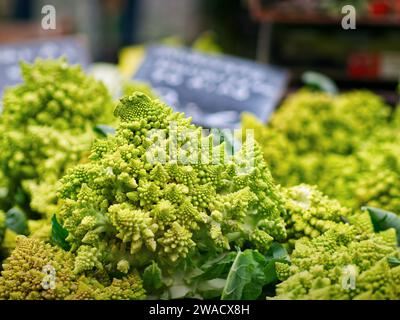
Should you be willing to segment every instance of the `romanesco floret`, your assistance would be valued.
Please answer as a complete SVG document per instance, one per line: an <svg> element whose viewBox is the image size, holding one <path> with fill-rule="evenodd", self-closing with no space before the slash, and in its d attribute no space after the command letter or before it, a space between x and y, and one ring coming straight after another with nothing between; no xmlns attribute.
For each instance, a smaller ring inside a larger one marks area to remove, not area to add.
<svg viewBox="0 0 400 320"><path fill-rule="evenodd" d="M382 168L382 169L362 174L355 188L355 193L358 204L384 208L389 211L393 212L400 215L400 172L397 172Z"/></svg>
<svg viewBox="0 0 400 320"><path fill-rule="evenodd" d="M87 277L83 275L78 276L73 272L74 266L74 256L70 253L35 239L17 236L17 244L11 255L4 261L3 268L0 279L0 299L9 299L13 300L30 299L38 300L71 299L75 300L80 299L86 299L107 300L111 299L136 300L145 298L145 292L142 285L142 281L135 270L127 276L120 279L115 278L111 280L106 277L102 276L97 280L95 275L91 275Z"/></svg>
<svg viewBox="0 0 400 320"><path fill-rule="evenodd" d="M87 129L87 124L94 123L99 120L105 108L110 102L109 94L105 86L91 77L86 76L79 65L69 66L64 58L54 60L45 60L37 59L34 64L21 63L21 72L24 83L8 89L4 92L4 107L2 115L2 122L8 126L20 129L28 125L51 127L60 130L74 130L83 131Z"/></svg>
<svg viewBox="0 0 400 320"><path fill-rule="evenodd" d="M11 255L4 261L0 279L0 299L62 299L73 292L74 276L70 271L73 265L73 258L71 254L44 244L36 240L27 238L23 236L17 236L17 244Z"/></svg>
<svg viewBox="0 0 400 320"><path fill-rule="evenodd" d="M310 240L306 239L297 241L295 249L291 256L291 266L277 265L278 278L285 280L277 285L275 299L381 299L392 299L396 300L400 298L400 266L393 266L390 262L390 258L398 258L400 254L397 245L396 233L394 229L389 229L377 234L360 233L355 227L347 224L338 224L319 237Z"/></svg>
<svg viewBox="0 0 400 320"><path fill-rule="evenodd" d="M319 191L315 186L311 186L304 184L287 188L281 188L284 196L286 212L285 219L289 239L299 239L305 237L310 238L314 238L325 232L338 223L343 222L343 218L350 215L351 210L340 205L338 201L330 199Z"/></svg>
<svg viewBox="0 0 400 320"><path fill-rule="evenodd" d="M111 284L103 288L97 288L94 292L94 298L97 300L142 300L146 298L145 290L143 289L142 280L137 272L132 272L124 278L120 279L114 278Z"/></svg>
<svg viewBox="0 0 400 320"><path fill-rule="evenodd" d="M357 155L361 164L360 167L365 170L360 170L357 182L354 186L356 198L359 204L363 205L367 204L371 206L380 207L393 212L400 214L400 143L400 131L397 129L386 129L382 130L371 139L360 151Z"/></svg>
<svg viewBox="0 0 400 320"><path fill-rule="evenodd" d="M390 108L377 96L366 91L357 91L334 96L323 93L310 92L302 90L288 98L272 117L270 122L266 127L249 115L244 115L242 123L244 129L254 129L256 139L263 147L264 156L278 182L286 186L293 186L303 183L315 185L328 196L338 199L342 204L354 209L367 204L395 212L399 212L399 196L400 192L397 182L400 174L399 159L400 152L398 142L400 137L395 125L390 120ZM379 131L373 129L380 127Z"/></svg>
<svg viewBox="0 0 400 320"><path fill-rule="evenodd" d="M331 152L341 154L349 154L356 150L364 138L368 137L371 131L376 125L387 123L390 113L390 108L384 104L379 97L367 91L357 91L340 95L336 99L327 94L304 91L300 91L289 97L272 117L270 127L282 133L288 137L290 141L296 145L297 153L301 154L306 152L315 151L320 153Z"/></svg>
<svg viewBox="0 0 400 320"><path fill-rule="evenodd" d="M385 133L377 135L362 145L357 153L351 156L331 155L325 157L324 162L325 167L319 183L321 189L325 191L329 195L337 197L344 205L355 208L365 205L380 207L396 213L400 213L400 187L398 183L400 176L400 150L398 142L400 138L399 134L390 130L380 130Z"/></svg>
<svg viewBox="0 0 400 320"><path fill-rule="evenodd" d="M111 107L111 99L104 85L85 75L80 66L68 66L64 59L46 61L38 60L32 65L21 63L22 75L24 82L5 91L3 101L3 111L0 118L0 169L6 178L4 188L7 194L6 201L0 198L0 204L5 211L16 205L24 209L29 215L34 217L54 214L56 207L56 184L67 168L76 164L85 158L95 136L92 127L100 120L106 109Z"/></svg>
<svg viewBox="0 0 400 320"><path fill-rule="evenodd" d="M273 240L284 240L286 235L282 214L284 210L281 196L265 164L257 144L253 149L244 145L240 151L233 155L228 154L224 144L208 144L206 148L200 147L198 140L211 142L212 136L202 136L201 128L194 127L183 114L173 112L170 107L141 93L122 98L114 113L122 120L115 136L97 142L93 147L89 163L77 166L62 179L62 186L59 192L64 204L58 216L69 233L67 240L72 244L72 250L77 252L75 272L104 269L111 273L116 270L127 273L132 267L149 265L154 259L160 266L170 270L196 251L216 252L238 246L254 246L263 252L267 250Z"/></svg>

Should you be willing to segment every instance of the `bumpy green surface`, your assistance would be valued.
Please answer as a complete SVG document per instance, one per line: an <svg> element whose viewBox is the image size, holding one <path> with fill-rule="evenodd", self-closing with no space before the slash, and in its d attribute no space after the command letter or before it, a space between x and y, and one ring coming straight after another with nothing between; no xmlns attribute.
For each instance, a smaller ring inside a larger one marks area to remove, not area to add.
<svg viewBox="0 0 400 320"><path fill-rule="evenodd" d="M105 268L109 271L116 270L127 272L133 266L144 266L154 260L166 269L172 269L196 252L216 252L239 246L250 245L265 253L273 240L283 240L286 236L282 215L284 210L283 202L256 144L252 152L244 146L241 151L231 157L227 154L224 144L216 145L201 153L201 157L211 156L200 163L193 158L199 148L193 137L201 137L201 128L195 128L183 114L173 112L171 108L138 92L122 99L114 113L122 120L115 137L98 141L93 148L90 162L76 167L63 178L59 196L65 201L59 216L69 234L67 239L77 253L75 268L78 272ZM184 164L179 158L173 159L174 153L166 152L165 146L175 146L178 154L192 157L192 162ZM156 138L147 135L151 129L160 129L164 139L159 138L157 146L152 145ZM150 162L148 157L165 153L167 162ZM192 138L179 136L175 142L174 133L183 133L189 129ZM210 141L211 135L200 139ZM253 158L255 163L245 163Z"/></svg>
<svg viewBox="0 0 400 320"><path fill-rule="evenodd" d="M278 276L284 281L277 285L277 295L275 299L379 299L392 299L396 300L400 298L400 265L391 263L391 259L398 259L400 255L397 245L395 229L391 229L377 234L359 233L355 227L343 224L331 229L324 234L311 240L300 240L296 242L296 246L291 256L291 265L277 263Z"/></svg>
<svg viewBox="0 0 400 320"><path fill-rule="evenodd" d="M21 69L23 84L7 89L4 95L4 109L2 115L2 123L15 128L28 125L34 125L50 127L60 130L85 130L88 124L98 121L105 106L109 101L108 93L104 85L90 77L86 76L80 66L69 66L65 59L53 60L38 60L33 64L21 63Z"/></svg>
<svg viewBox="0 0 400 320"><path fill-rule="evenodd" d="M286 226L289 239L312 238L316 237L333 227L338 223L343 222L343 218L347 217L351 214L351 210L340 205L338 201L330 199L319 191L313 186L303 184L283 189L286 210L285 219Z"/></svg>
<svg viewBox="0 0 400 320"><path fill-rule="evenodd" d="M106 277L101 277L101 281L97 281L94 274L89 277L76 275L73 271L74 265L74 258L72 254L51 246L35 239L19 236L17 239L17 244L11 255L4 261L0 279L0 299L26 300L29 299L39 300L44 299L48 300L61 299L95 299L106 300L110 299L131 300L143 299L145 295L141 280L137 273L133 272L127 277L120 279L110 279Z"/></svg>
<svg viewBox="0 0 400 320"><path fill-rule="evenodd" d="M272 117L270 126L287 137L295 146L298 154L314 151L321 153L351 154L358 148L363 139L370 136L371 131L379 124L385 124L390 114L390 108L386 106L380 98L372 93L365 91L359 91L348 93L335 97L323 93L300 91L287 99Z"/></svg>
<svg viewBox="0 0 400 320"><path fill-rule="evenodd" d="M230 154L225 144L215 140L215 135L204 134L185 117L149 95L131 92L138 89L144 91L146 87L125 88L131 94L121 99L114 112L120 122L116 135L94 142L93 125L115 121L103 118L110 115L112 103L104 86L85 75L79 67L68 67L64 60L38 61L32 65L22 64L24 83L6 91L4 99L4 112L0 119L0 238L4 251L12 253L3 263L0 279L0 299L142 299L146 297L225 297L243 283L250 288L260 287L254 297L265 297L261 287L275 285L276 274L280 282L276 288L276 299L400 299L400 257L393 228L375 235L368 213L353 213L365 204L400 213L400 151L399 112L391 116L389 108L376 96L367 92L353 92L334 97L324 94L301 91L288 99L273 117L268 128L248 115L243 118L244 128L253 128L262 148L248 141L238 153ZM18 236L5 226L5 211L16 205L40 219L28 221L29 238ZM52 230L67 232L71 251L67 252L55 246L48 217L55 213L65 230L59 226ZM238 247L259 260L239 264L236 260ZM283 187L275 185L266 162L270 165L273 173ZM209 142L202 150L198 142ZM236 277L234 282L227 281L226 277Z"/></svg>
<svg viewBox="0 0 400 320"><path fill-rule="evenodd" d="M0 187L4 192L0 205L6 210L16 205L20 206L30 215L40 215L44 216L54 214L56 203L56 183L68 167L73 166L85 158L95 137L92 127L102 120L102 116L111 105L110 97L104 85L85 75L80 66L68 66L64 59L46 61L38 60L32 65L21 63L23 83L5 91L3 101L3 111L0 117L0 168L5 178L0 180Z"/></svg>
<svg viewBox="0 0 400 320"><path fill-rule="evenodd" d="M244 129L254 129L256 139L262 146L264 156L278 182L285 186L290 186L305 183L316 185L329 196L354 209L366 204L381 207L387 210L399 213L400 186L397 182L400 174L399 128L391 118L391 110L378 96L366 91L358 91L346 93L335 97L327 94L301 90L288 98L272 117L267 127L261 124L252 115L244 115L242 124Z"/></svg>

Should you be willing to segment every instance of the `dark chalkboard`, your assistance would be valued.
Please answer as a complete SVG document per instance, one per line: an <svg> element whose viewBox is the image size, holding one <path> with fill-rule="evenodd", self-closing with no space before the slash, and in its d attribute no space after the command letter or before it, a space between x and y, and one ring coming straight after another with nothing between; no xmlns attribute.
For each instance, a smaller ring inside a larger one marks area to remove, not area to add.
<svg viewBox="0 0 400 320"><path fill-rule="evenodd" d="M45 40L39 40L27 42L11 44L0 45L0 96L5 87L17 84L21 81L19 62L21 61L32 62L38 57L46 59L57 58L63 56L65 56L70 64L80 64L84 66L87 66L89 62L89 54L85 39L79 36L69 36L67 37L57 38Z"/></svg>
<svg viewBox="0 0 400 320"><path fill-rule="evenodd" d="M134 76L136 80L149 82L163 100L177 111L185 112L186 116L191 116L194 123L211 128L235 128L239 126L241 112L245 111L253 113L262 121L266 121L276 106L285 91L288 81L288 73L284 70L276 67L260 64L247 60L225 55L213 55L196 52L189 49L155 45L148 48L143 62Z"/></svg>

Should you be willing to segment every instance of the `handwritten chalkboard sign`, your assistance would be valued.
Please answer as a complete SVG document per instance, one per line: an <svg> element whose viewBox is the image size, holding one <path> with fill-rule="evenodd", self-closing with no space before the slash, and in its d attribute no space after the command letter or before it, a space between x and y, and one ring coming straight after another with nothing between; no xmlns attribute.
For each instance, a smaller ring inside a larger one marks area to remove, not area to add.
<svg viewBox="0 0 400 320"><path fill-rule="evenodd" d="M65 56L70 64L76 64L78 63L84 66L88 65L89 61L89 54L85 39L79 36L68 36L70 37L57 38L45 40L39 40L21 43L0 45L0 97L5 87L17 84L21 81L19 62L21 61L32 62L39 57L45 59L51 59Z"/></svg>
<svg viewBox="0 0 400 320"><path fill-rule="evenodd" d="M186 116L191 116L194 123L211 128L234 128L239 126L241 112L246 111L252 113L265 122L276 106L285 91L288 80L288 72L279 68L259 64L251 61L224 55L210 55L193 51L189 49L155 45L148 48L143 62L134 76L136 80L149 82L163 100L177 111L185 112Z"/></svg>

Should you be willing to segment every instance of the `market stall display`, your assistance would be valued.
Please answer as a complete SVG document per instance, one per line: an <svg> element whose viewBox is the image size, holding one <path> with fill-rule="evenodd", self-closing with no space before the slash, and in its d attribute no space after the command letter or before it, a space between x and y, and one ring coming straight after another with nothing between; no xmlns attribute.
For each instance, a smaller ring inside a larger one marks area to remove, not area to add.
<svg viewBox="0 0 400 320"><path fill-rule="evenodd" d="M373 93L362 91L334 95L304 89L287 98L266 126L247 114L243 120L243 129L255 129L255 142L249 137L238 149L217 132L205 132L182 113L177 112L160 100L140 91L139 85L114 103L105 85L84 74L79 66L69 66L63 59L21 64L25 82L5 91L0 140L2 151L0 161L1 176L0 237L3 241L3 257L0 281L0 299L169 299L186 298L235 300L248 299L400 299L399 234L400 230L398 185L399 165L397 114Z"/></svg>

